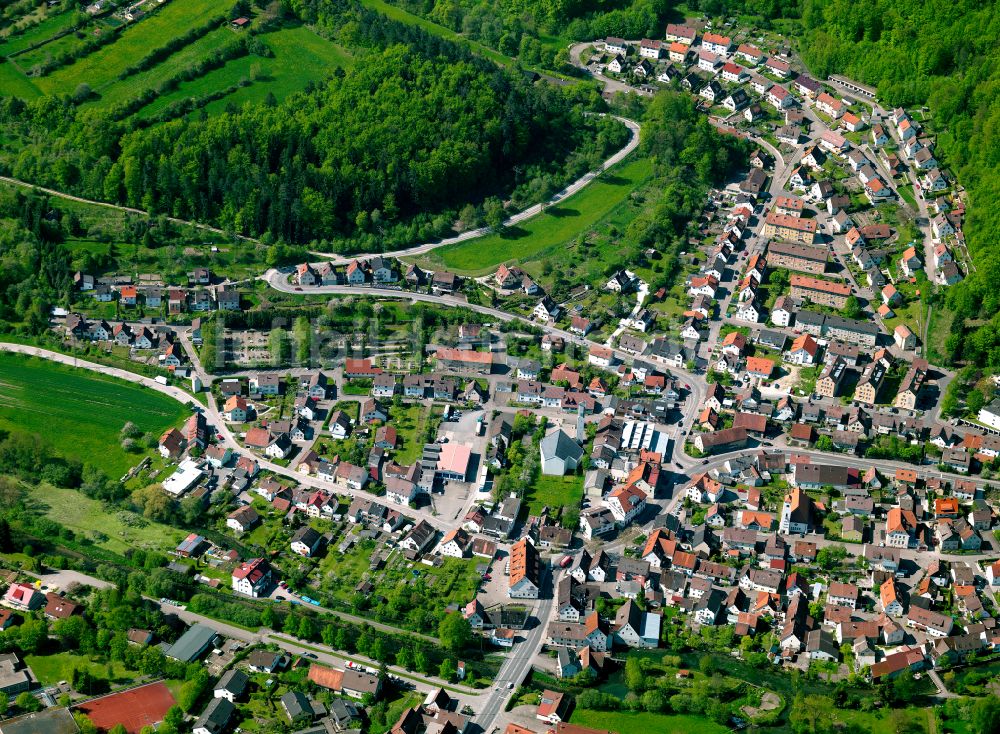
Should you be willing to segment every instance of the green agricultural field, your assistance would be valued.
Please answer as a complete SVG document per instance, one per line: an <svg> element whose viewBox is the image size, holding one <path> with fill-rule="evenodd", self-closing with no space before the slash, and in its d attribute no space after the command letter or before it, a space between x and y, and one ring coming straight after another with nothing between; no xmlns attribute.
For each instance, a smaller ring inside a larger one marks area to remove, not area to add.
<svg viewBox="0 0 1000 734"><path fill-rule="evenodd" d="M123 25L122 21L112 16L93 20L85 26L73 32L49 34L47 38L37 37L34 42L45 41L34 48L30 48L30 44L24 46L24 51L10 58L25 74L30 73L36 66L69 53L76 52L97 35L114 32L115 29Z"/></svg>
<svg viewBox="0 0 1000 734"><path fill-rule="evenodd" d="M181 403L151 390L97 374L38 359L0 352L0 429L19 429L39 434L60 455L96 464L114 478L122 475L139 459L120 448L119 433L126 421L132 421L143 431L158 435L165 429L180 422L189 412Z"/></svg>
<svg viewBox="0 0 1000 734"><path fill-rule="evenodd" d="M111 512L99 501L88 498L77 490L43 484L29 486L27 493L31 506L52 520L72 530L79 536L94 540L96 545L120 555L131 549L142 548L166 553L174 549L187 533L165 525L117 512Z"/></svg>
<svg viewBox="0 0 1000 734"><path fill-rule="evenodd" d="M308 83L323 81L337 68L349 68L354 61L346 49L327 40L308 28L302 26L284 29L259 36L274 52L274 58L247 57L235 60L206 76L199 89L197 79L179 88L194 96L202 96L214 90L227 88L250 76L251 67L256 67L260 72L253 83L209 104L204 108L208 114L218 114L231 104L239 107L247 103L261 103L270 92L279 101L305 88ZM169 95L171 102L181 98Z"/></svg>
<svg viewBox="0 0 1000 734"><path fill-rule="evenodd" d="M205 22L216 15L227 13L233 3L228 0L220 4L211 0L172 0L149 17L135 23L123 31L116 41L99 49L70 65L59 69L48 75L35 80L37 88L48 94L72 94L81 83L85 83L98 92L114 81L119 74L154 49L162 46L173 37L181 35Z"/></svg>
<svg viewBox="0 0 1000 734"><path fill-rule="evenodd" d="M540 475L526 493L525 498L528 503L528 515L538 515L546 505L553 510L560 507L578 507L583 497L583 477L575 475L561 476L550 476Z"/></svg>
<svg viewBox="0 0 1000 734"><path fill-rule="evenodd" d="M501 234L493 234L438 249L418 259L418 263L431 269L443 268L463 274L475 276L485 275L502 263L530 259L549 248L557 248L589 229L606 216L652 175L652 161L644 158L634 159L607 172L573 196L546 210L540 215Z"/></svg>
<svg viewBox="0 0 1000 734"><path fill-rule="evenodd" d="M621 733L632 732L657 732L657 734L725 734L729 729L702 717L686 715L670 715L647 713L613 712L597 711L577 708L572 713L570 719L573 724Z"/></svg>
<svg viewBox="0 0 1000 734"><path fill-rule="evenodd" d="M77 669L86 669L97 679L119 684L132 683L141 674L136 671L131 671L118 661L104 662L96 658L67 652L45 656L33 655L26 656L25 662L32 670L40 683L47 686L55 685L62 681L72 680L73 671Z"/></svg>

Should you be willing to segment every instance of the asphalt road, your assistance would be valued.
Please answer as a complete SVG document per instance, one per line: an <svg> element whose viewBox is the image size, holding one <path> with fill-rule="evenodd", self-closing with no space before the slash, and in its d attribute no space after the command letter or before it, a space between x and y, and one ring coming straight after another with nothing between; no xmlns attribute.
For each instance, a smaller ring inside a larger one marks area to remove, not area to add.
<svg viewBox="0 0 1000 734"><path fill-rule="evenodd" d="M502 714L506 701L511 694L508 684L512 684L516 690L531 668L532 662L542 647L546 630L553 611L554 603L553 594L549 592L536 609L537 625L527 632L525 639L521 642L509 653L496 678L494 686L476 708L475 720L484 732L491 732L498 718ZM561 569L557 569L551 576L551 589L555 589L555 584ZM543 570L543 587L545 587L544 576Z"/></svg>

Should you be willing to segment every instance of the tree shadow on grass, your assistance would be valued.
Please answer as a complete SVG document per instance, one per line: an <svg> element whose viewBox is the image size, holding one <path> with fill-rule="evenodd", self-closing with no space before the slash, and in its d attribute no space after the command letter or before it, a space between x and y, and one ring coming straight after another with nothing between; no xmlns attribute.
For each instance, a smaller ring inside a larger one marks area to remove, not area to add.
<svg viewBox="0 0 1000 734"><path fill-rule="evenodd" d="M555 217L561 218L566 217L579 216L581 211L568 207L554 206L546 209L545 213Z"/></svg>
<svg viewBox="0 0 1000 734"><path fill-rule="evenodd" d="M599 178L600 181L611 186L623 186L631 183L629 180L619 175L608 173L604 173Z"/></svg>
<svg viewBox="0 0 1000 734"><path fill-rule="evenodd" d="M526 230L518 226L510 226L504 228L500 234L501 239L512 240L520 239L529 235L530 233Z"/></svg>

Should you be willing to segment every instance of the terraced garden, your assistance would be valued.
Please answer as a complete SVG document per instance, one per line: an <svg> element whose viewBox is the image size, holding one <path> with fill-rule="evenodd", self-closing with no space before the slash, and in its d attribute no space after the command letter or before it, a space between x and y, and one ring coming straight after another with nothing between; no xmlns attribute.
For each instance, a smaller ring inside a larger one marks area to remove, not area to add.
<svg viewBox="0 0 1000 734"><path fill-rule="evenodd" d="M119 74L151 51L162 46L173 37L181 35L201 25L213 17L228 13L232 6L232 2L219 3L212 0L172 0L147 18L138 21L123 31L113 43L100 48L71 64L56 70L50 74L33 80L38 88L46 94L72 94L80 84L85 83L102 96L107 93Z"/></svg>
<svg viewBox="0 0 1000 734"><path fill-rule="evenodd" d="M231 104L238 107L248 102L254 103L263 101L270 92L278 101L304 88L308 83L321 81L339 67L347 69L354 61L345 49L323 38L308 28L299 26L262 34L258 37L274 52L273 58L247 56L231 60L219 69L215 69L196 79L181 83L175 90L160 96L137 112L135 117L142 119L158 115L171 106L188 99L197 100L218 91L239 87L204 107L209 114L218 113Z"/></svg>
<svg viewBox="0 0 1000 734"><path fill-rule="evenodd" d="M83 107L102 109L123 105L122 114L156 123L201 108L214 115L232 106L262 102L270 96L280 100L330 76L335 69L348 67L354 62L348 51L304 26L293 24L253 36L271 50L268 55L228 53L228 60L193 77L163 88L166 81L177 79L211 57L224 56L252 32L235 33L226 22L232 12L233 0L169 0L152 6L148 15L120 29L124 21L114 16L88 17L76 12L42 8L15 21L25 29L15 34L10 27L0 38L0 93L29 99L43 95L74 94L88 86L92 95ZM79 52L99 34L118 32L113 41L45 74L38 72L54 60ZM144 70L132 71L150 53L189 33L192 40Z"/></svg>

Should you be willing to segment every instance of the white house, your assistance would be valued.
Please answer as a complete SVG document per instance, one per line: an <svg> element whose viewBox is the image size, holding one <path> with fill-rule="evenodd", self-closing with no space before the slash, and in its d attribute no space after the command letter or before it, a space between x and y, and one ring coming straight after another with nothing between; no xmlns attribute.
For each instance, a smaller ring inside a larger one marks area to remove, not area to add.
<svg viewBox="0 0 1000 734"><path fill-rule="evenodd" d="M1000 430L1000 398L996 398L978 412L978 420L993 429Z"/></svg>
<svg viewBox="0 0 1000 734"><path fill-rule="evenodd" d="M612 513L617 521L622 524L628 524L645 509L648 495L636 486L632 485L623 485L610 492L604 500L604 504Z"/></svg>
<svg viewBox="0 0 1000 734"><path fill-rule="evenodd" d="M232 573L232 588L234 592L254 598L261 597L270 586L272 578L272 571L265 558L255 558L240 564Z"/></svg>
<svg viewBox="0 0 1000 734"><path fill-rule="evenodd" d="M542 474L560 476L576 470L584 451L579 443L571 438L561 429L557 429L543 438L539 445Z"/></svg>
<svg viewBox="0 0 1000 734"><path fill-rule="evenodd" d="M437 551L440 555L455 558L464 558L471 544L471 540L467 533L461 527L450 531L443 537L439 544Z"/></svg>

